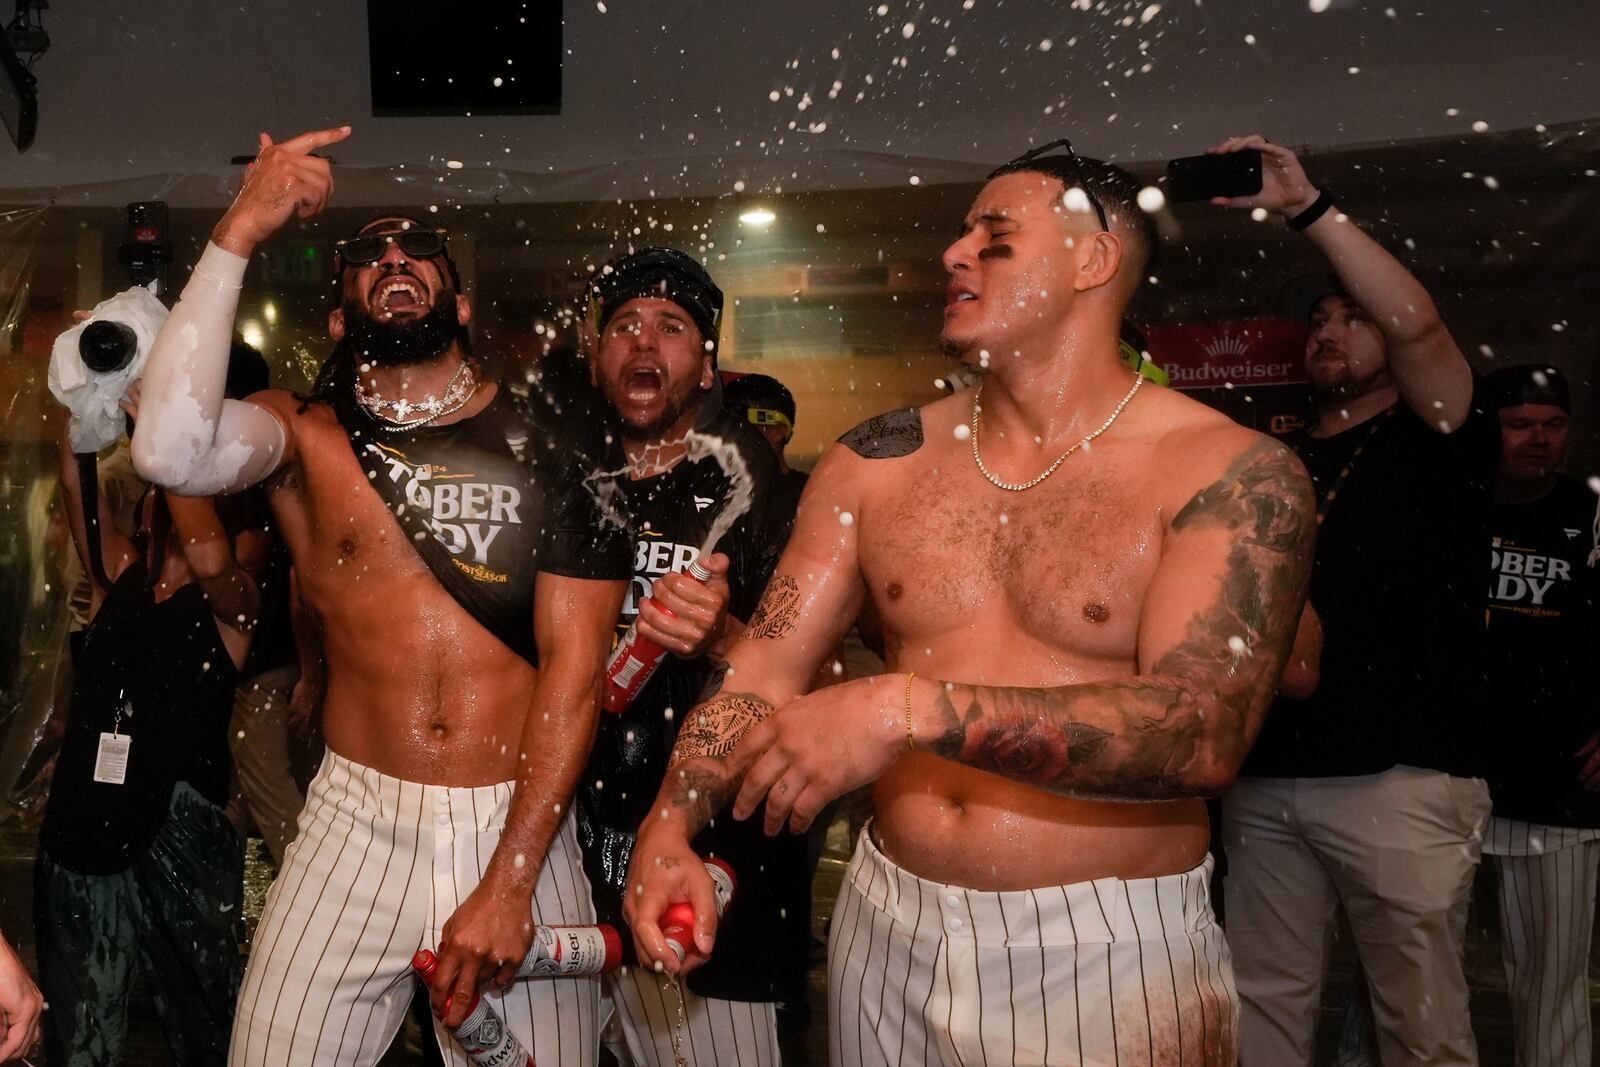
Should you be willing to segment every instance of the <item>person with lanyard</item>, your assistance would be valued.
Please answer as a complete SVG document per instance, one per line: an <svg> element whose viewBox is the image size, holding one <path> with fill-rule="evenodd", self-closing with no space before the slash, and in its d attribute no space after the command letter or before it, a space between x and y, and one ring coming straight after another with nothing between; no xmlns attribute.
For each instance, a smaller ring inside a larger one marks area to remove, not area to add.
<svg viewBox="0 0 1600 1067"><path fill-rule="evenodd" d="M1285 287L1285 301L1310 324L1305 366L1316 406L1316 422L1297 446L1318 496L1316 562L1294 661L1316 656L1314 633L1320 617L1322 647L1309 684L1285 686L1223 807L1226 921L1242 1004L1241 1063L1246 1067L1281 1067L1312 1062L1329 933L1336 906L1347 913L1366 976L1383 1062L1475 1063L1462 955L1466 906L1490 809L1480 746L1487 732L1483 695L1485 644L1482 562L1497 434L1490 420L1474 410L1474 375L1422 285L1311 182L1294 152L1251 135L1215 146L1215 154L1255 148L1264 155L1261 193L1217 203L1278 213L1327 257L1337 274L1298 279Z"/></svg>
<svg viewBox="0 0 1600 1067"><path fill-rule="evenodd" d="M1500 369L1484 377L1486 404L1498 413L1502 448L1490 519L1489 590L1489 693L1503 720L1487 775L1494 804L1483 852L1493 857L1499 891L1501 946L1511 1004L1517 1067L1585 1067L1592 1062L1592 1030L1587 985L1600 854L1600 715L1596 714L1591 661L1600 644L1600 509L1594 489L1560 472L1566 457L1572 412L1567 379L1552 366L1530 365Z"/></svg>
<svg viewBox="0 0 1600 1067"><path fill-rule="evenodd" d="M244 841L228 818L230 762L227 736L235 686L261 609L259 580L271 538L248 494L218 501L189 498L147 486L136 503L132 536L118 527L91 461L84 465L63 437L61 477L73 539L93 584L90 622L74 648L72 701L43 819L34 875L34 926L42 992L51 1009L43 1018L49 1063L118 1063L125 1051L127 1010L136 971L149 982L173 1063L220 1066L226 1054L242 967ZM265 380L268 369L258 352L244 345L223 352L230 396L240 398L239 383ZM122 406L132 420L140 414L141 385L135 382Z"/></svg>
<svg viewBox="0 0 1600 1067"><path fill-rule="evenodd" d="M598 338L593 377L619 418L629 469L624 493L637 531L633 583L617 623L619 641L630 627L670 652L634 699L617 714L604 713L577 804L585 860L601 920L621 923L623 894L637 831L664 779L676 738L699 728L688 711L750 620L788 536L794 505L780 497L781 474L766 442L743 421L720 409L702 417L702 399L714 384L723 294L699 262L672 248L646 248L607 264L591 286L592 315ZM777 1064L776 1010L787 947L784 902L789 885L803 877L803 841L769 839L753 826L727 821L696 838L696 849L728 860L739 881L727 921L731 932L714 959L680 988L646 968L630 968L606 978L606 991L621 1034L607 1041L621 1063L643 1065L663 1062ZM683 571L695 563L711 576L702 583ZM732 520L715 544L706 543L709 533Z"/></svg>
<svg viewBox="0 0 1600 1067"><path fill-rule="evenodd" d="M241 285L254 250L293 219L317 216L333 189L329 162L313 153L349 136L346 126L274 143L263 133L258 157L156 341L146 372L147 409L132 442L136 466L156 483L211 494L263 482L326 653L325 757L255 935L229 1054L233 1065L375 1064L408 1010L415 952L438 948L432 991L436 1035L448 1063L466 1062L447 1030L459 1025L479 993L539 1062L594 1062L599 982L511 983L538 923L593 921L569 804L593 733L605 654L629 573L630 537L607 474L622 464L604 419L561 417L548 397L487 379L467 334L472 308L442 231L401 215L380 215L337 244L337 303L327 318L334 346L308 396L270 390L242 402L224 402L218 385Z"/></svg>

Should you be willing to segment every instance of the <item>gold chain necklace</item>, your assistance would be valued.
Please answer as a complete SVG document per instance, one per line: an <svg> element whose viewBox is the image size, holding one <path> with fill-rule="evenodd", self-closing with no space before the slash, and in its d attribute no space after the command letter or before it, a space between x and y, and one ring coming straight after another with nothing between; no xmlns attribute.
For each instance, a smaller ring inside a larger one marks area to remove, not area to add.
<svg viewBox="0 0 1600 1067"><path fill-rule="evenodd" d="M1107 431L1131 401L1145 380L1142 374L1136 374L1134 384L1104 423L1096 430L1071 446L1038 476L1024 483L1011 483L1000 479L988 469L980 455L978 441L981 416L981 396L983 384L979 385L974 401L970 427L971 452L978 469L990 483L1001 489L1014 492L1021 492L1036 486L1051 476L1066 459Z"/></svg>

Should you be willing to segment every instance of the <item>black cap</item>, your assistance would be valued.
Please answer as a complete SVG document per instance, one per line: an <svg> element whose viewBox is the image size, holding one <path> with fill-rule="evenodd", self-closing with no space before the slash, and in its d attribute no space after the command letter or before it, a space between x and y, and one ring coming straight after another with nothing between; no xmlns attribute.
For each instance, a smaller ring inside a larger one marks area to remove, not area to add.
<svg viewBox="0 0 1600 1067"><path fill-rule="evenodd" d="M1285 313L1299 322L1309 323L1313 312L1321 301L1330 296L1339 296L1348 300L1352 299L1347 290L1337 276L1327 273L1313 273L1294 278L1285 283L1280 291L1280 303Z"/></svg>
<svg viewBox="0 0 1600 1067"><path fill-rule="evenodd" d="M1483 394L1490 410L1527 405L1548 405L1557 407L1571 414L1570 390L1566 379L1556 368L1545 365L1533 364L1498 369L1483 378Z"/></svg>
<svg viewBox="0 0 1600 1067"><path fill-rule="evenodd" d="M699 328L703 338L715 348L723 303L723 293L700 263L686 253L670 248L658 247L644 249L615 259L602 268L589 285L589 307L597 330L603 330L610 318L627 302L641 298L657 298L672 301L684 309Z"/></svg>
<svg viewBox="0 0 1600 1067"><path fill-rule="evenodd" d="M762 374L744 374L725 383L723 389L723 408L742 421L758 426L784 425L792 437L796 415L796 404L792 394L778 379Z"/></svg>

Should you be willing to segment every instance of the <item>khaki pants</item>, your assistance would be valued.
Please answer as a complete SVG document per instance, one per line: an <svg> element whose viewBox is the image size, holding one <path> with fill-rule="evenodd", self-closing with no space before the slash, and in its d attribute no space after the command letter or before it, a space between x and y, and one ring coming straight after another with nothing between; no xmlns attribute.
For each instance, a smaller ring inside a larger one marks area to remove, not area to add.
<svg viewBox="0 0 1600 1067"><path fill-rule="evenodd" d="M1378 775L1322 779L1240 779L1223 801L1223 840L1229 867L1224 889L1226 924L1242 1006L1241 1063L1244 1067L1286 1067L1312 1063L1328 941L1336 905L1345 908L1370 989L1380 1053L1385 1064L1472 1065L1478 1062L1462 965L1466 907L1491 803L1484 782L1400 765Z"/></svg>

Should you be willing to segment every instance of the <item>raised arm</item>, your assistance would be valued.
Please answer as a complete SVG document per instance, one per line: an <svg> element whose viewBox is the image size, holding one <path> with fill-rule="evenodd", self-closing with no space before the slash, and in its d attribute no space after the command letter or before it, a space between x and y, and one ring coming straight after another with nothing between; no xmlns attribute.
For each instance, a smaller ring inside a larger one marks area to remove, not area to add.
<svg viewBox="0 0 1600 1067"><path fill-rule="evenodd" d="M624 582L568 578L540 571L535 590L535 632L540 666L521 738L515 791L500 840L478 886L448 919L442 931L439 966L431 986L434 1008L448 1026L457 1025L466 1013L481 980L493 974L496 989L508 985L532 942L532 896L548 847L558 831L593 743L603 681L604 663L626 586Z"/></svg>
<svg viewBox="0 0 1600 1067"><path fill-rule="evenodd" d="M310 155L315 149L345 139L346 127L305 134L277 146L263 133L261 152L234 204L218 224L178 302L157 337L144 373L141 415L133 440L133 459L141 475L173 491L196 497L233 492L259 482L276 470L291 446L284 425L264 408L246 401L225 400L223 393L238 297L248 260L255 247L296 215L306 219L320 212L333 186L328 161Z"/></svg>
<svg viewBox="0 0 1600 1067"><path fill-rule="evenodd" d="M856 525L839 522L841 513L861 514L855 475L862 461L838 446L824 457L807 485L790 538L760 602L725 661L681 726L667 773L650 816L640 828L623 908L642 961L659 960L674 967L656 921L668 904L688 899L696 912L698 954L688 965L697 965L711 949L716 923L710 884L689 843L734 796L743 770L730 759L736 745L753 726L806 691L814 674L851 625L866 595L858 565Z"/></svg>
<svg viewBox="0 0 1600 1067"><path fill-rule="evenodd" d="M1333 208L1304 228L1304 234L1325 254L1351 298L1368 313L1388 344L1388 368L1407 405L1429 426L1449 433L1462 424L1469 412L1473 383L1469 364L1444 325L1429 294L1405 266L1347 216ZM1263 190L1257 196L1214 201L1229 206L1267 209L1291 220L1315 205L1321 193L1310 181L1294 152L1255 135L1227 140L1207 151L1220 154L1253 147L1263 152Z"/></svg>

